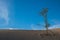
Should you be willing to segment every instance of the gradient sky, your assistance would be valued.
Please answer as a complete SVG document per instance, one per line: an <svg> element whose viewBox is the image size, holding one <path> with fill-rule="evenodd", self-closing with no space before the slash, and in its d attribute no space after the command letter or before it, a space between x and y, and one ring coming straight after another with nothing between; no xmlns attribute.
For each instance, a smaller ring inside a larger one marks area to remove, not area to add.
<svg viewBox="0 0 60 40"><path fill-rule="evenodd" d="M5 19L5 17L7 14L4 16L4 18L1 17L0 20L1 23L0 24L3 24L1 25L0 26L2 28L17 28L29 30L34 30L43 29L45 28L41 26L37 26L37 24L45 25L44 24L44 20L43 19L39 14L43 7L44 8L48 8L48 20L51 25L49 28L51 28L60 27L60 17L59 19L60 15L60 0L5 0L4 2L4 0L1 2L6 3L5 7L7 4L6 10L7 8L8 14L8 15ZM3 15L2 12L1 14ZM3 8L3 10L4 10L4 9ZM7 19L7 20L6 21L6 19ZM5 24L4 25L4 23L5 23Z"/></svg>

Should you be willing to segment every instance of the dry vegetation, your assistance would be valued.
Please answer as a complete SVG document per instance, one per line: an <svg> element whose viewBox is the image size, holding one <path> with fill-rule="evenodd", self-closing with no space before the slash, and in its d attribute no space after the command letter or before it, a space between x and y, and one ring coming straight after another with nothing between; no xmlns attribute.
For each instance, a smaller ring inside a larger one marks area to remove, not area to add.
<svg viewBox="0 0 60 40"><path fill-rule="evenodd" d="M43 30L34 30L36 31L30 30L7 30L3 31L5 30L0 30L0 40L60 40L60 34L59 33L60 31L57 33L54 29L52 33L49 29L49 31L48 35L47 35L45 30L41 31Z"/></svg>

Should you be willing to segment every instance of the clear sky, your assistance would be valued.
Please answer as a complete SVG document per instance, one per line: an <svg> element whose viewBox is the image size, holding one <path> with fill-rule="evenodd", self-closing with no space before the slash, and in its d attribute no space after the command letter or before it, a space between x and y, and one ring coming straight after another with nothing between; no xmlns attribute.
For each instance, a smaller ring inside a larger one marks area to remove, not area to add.
<svg viewBox="0 0 60 40"><path fill-rule="evenodd" d="M60 27L60 17L59 19L60 15L60 0L7 0L3 1L5 0L2 1L0 0L1 1L0 5L3 4L0 8L1 8L2 12L0 14L1 14L0 17L0 28L17 28L27 30L33 30L44 29L44 27L42 26L37 26L37 24L39 24L44 25L44 20L43 19L39 14L43 7L44 8L48 8L48 20L51 25L49 28L51 28ZM6 7L5 8L5 6L6 6ZM5 10L7 11L4 11ZM3 14L3 12L4 12L4 13Z"/></svg>

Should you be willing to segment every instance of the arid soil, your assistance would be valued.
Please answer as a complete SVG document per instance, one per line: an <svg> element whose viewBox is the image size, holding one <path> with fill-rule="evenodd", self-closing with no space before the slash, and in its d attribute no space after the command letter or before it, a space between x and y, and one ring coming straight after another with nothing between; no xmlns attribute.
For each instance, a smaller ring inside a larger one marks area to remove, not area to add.
<svg viewBox="0 0 60 40"><path fill-rule="evenodd" d="M0 40L60 40L60 33L55 31L56 30L51 31L53 30L50 31L49 29L48 34L47 34L45 30L0 30Z"/></svg>

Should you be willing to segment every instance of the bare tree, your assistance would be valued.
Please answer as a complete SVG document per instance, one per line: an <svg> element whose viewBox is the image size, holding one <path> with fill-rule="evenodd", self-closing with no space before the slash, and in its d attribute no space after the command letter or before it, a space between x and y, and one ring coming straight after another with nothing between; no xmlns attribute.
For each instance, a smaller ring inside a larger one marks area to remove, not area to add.
<svg viewBox="0 0 60 40"><path fill-rule="evenodd" d="M41 16L43 16L45 24L45 26L47 34L48 34L48 27L51 25L49 25L47 16L48 8L43 8L43 9L40 13Z"/></svg>
<svg viewBox="0 0 60 40"><path fill-rule="evenodd" d="M44 18L44 22L46 24L41 26L43 26L46 28L46 32L48 36L48 28L50 25L48 22L48 15L47 17L48 8L43 8L41 12L39 14ZM54 37L55 35L55 33L53 31L49 30L52 34L53 32ZM40 26L42 25L40 24L36 24L39 26Z"/></svg>

